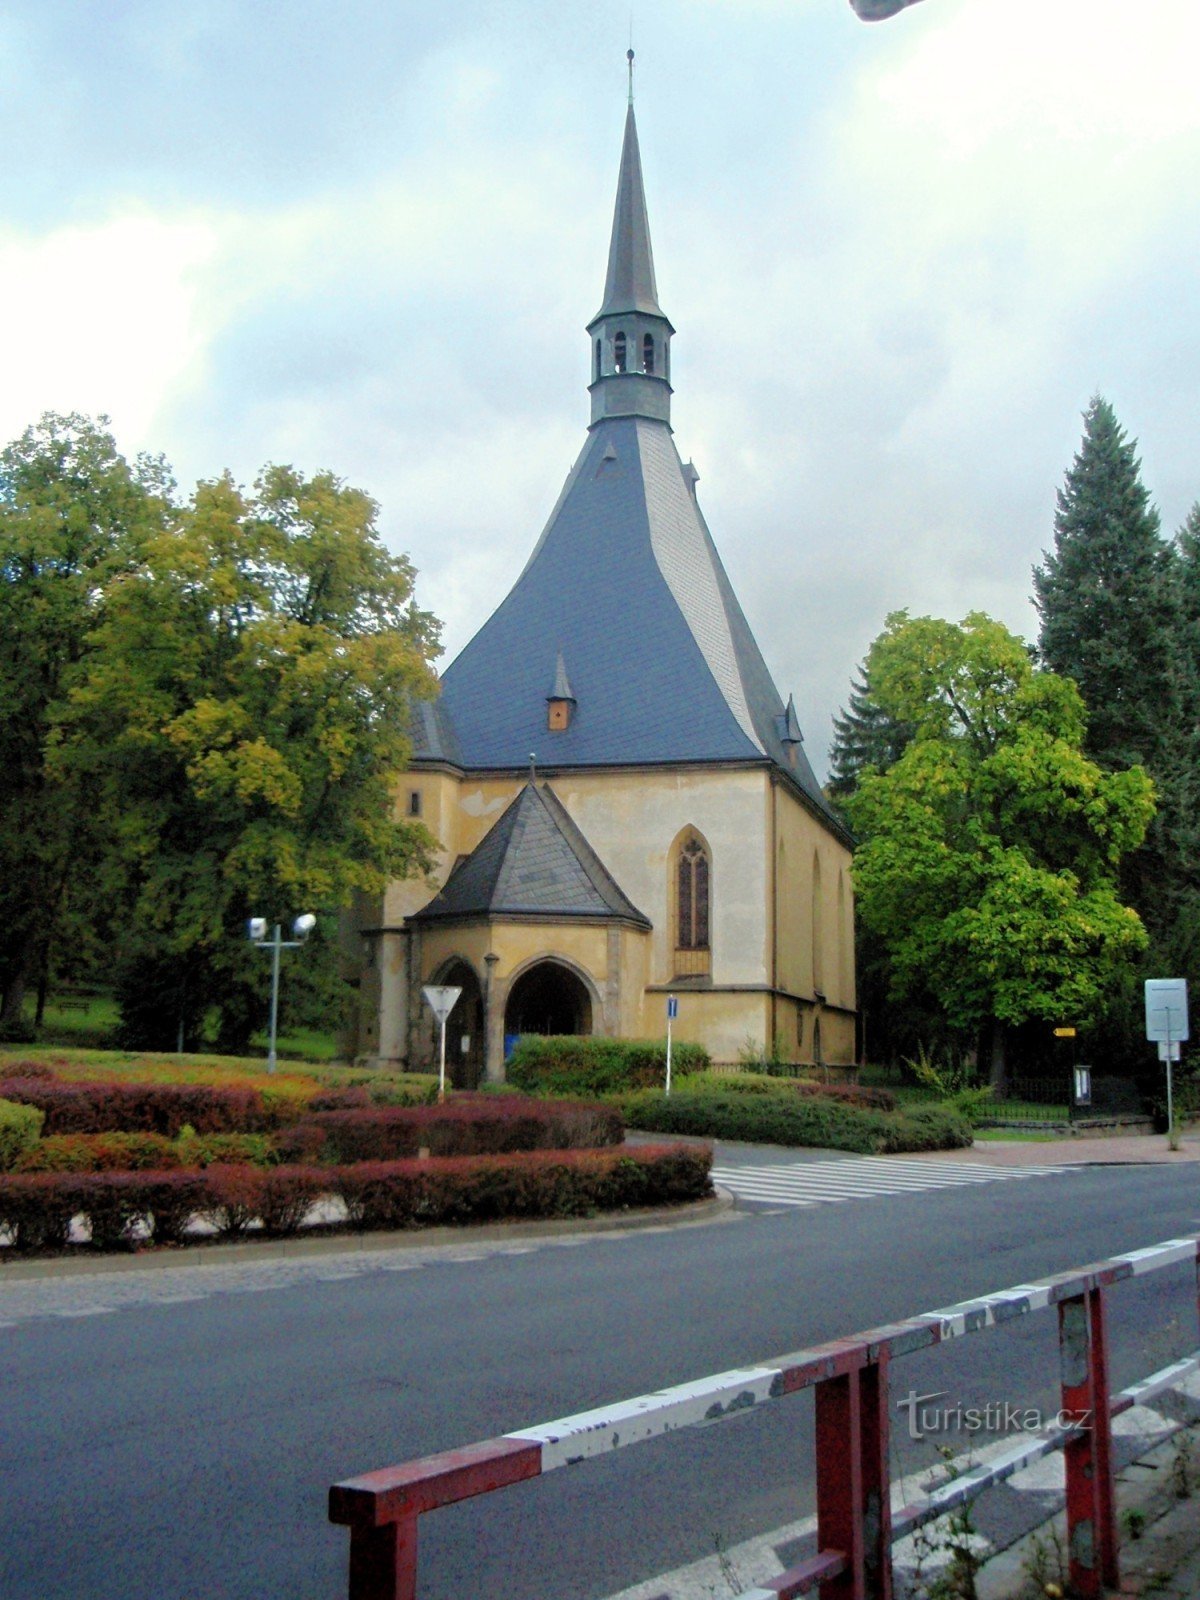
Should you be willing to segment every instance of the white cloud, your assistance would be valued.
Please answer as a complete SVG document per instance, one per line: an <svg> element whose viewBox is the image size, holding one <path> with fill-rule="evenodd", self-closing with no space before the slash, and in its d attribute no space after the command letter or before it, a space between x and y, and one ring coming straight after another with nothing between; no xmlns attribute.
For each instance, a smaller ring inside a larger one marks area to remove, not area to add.
<svg viewBox="0 0 1200 1600"><path fill-rule="evenodd" d="M5 307L4 385L0 388L0 435L13 437L45 410L111 413L123 432L143 439L158 411L204 353L204 336L195 319L199 274L215 253L216 237L212 226L194 219L169 220L138 211L122 214L94 224L62 227L40 236L0 230L0 304Z"/></svg>

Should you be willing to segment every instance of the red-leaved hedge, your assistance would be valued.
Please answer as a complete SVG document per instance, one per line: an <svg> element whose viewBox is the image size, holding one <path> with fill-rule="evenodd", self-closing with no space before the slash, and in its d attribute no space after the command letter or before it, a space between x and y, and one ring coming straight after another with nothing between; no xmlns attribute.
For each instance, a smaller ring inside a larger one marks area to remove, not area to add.
<svg viewBox="0 0 1200 1600"><path fill-rule="evenodd" d="M347 1167L281 1166L267 1169L238 1166L151 1172L50 1173L0 1176L0 1223L16 1248L27 1251L65 1246L72 1218L81 1214L90 1222L93 1244L108 1248L128 1239L136 1223L143 1222L156 1243L178 1243L191 1219L211 1219L224 1235L241 1233L256 1219L270 1235L295 1233L318 1198L332 1196L343 1199L351 1226L361 1230L481 1222L500 1218L575 1216L596 1210L683 1203L710 1193L711 1152L707 1147L667 1145L614 1149L521 1152L513 1154L365 1163Z"/></svg>
<svg viewBox="0 0 1200 1600"><path fill-rule="evenodd" d="M153 1133L174 1138L186 1124L199 1133L263 1131L271 1122L260 1094L253 1089L148 1083L67 1082L27 1076L0 1079L0 1098L32 1105L45 1112L44 1135L118 1131Z"/></svg>
<svg viewBox="0 0 1200 1600"><path fill-rule="evenodd" d="M283 1161L349 1163L405 1159L426 1148L431 1156L459 1156L548 1149L588 1149L621 1143L624 1127L616 1109L592 1103L538 1102L515 1096L498 1097L461 1095L442 1105L329 1111L307 1116L277 1135L276 1148Z"/></svg>

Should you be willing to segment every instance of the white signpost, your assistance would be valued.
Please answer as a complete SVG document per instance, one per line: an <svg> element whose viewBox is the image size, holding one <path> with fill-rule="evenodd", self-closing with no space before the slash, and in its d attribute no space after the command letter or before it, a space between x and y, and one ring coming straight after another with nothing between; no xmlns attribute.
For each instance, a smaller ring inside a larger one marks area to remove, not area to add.
<svg viewBox="0 0 1200 1600"><path fill-rule="evenodd" d="M1148 1041L1157 1043L1159 1056L1166 1064L1167 1090L1168 1133L1173 1136L1172 1062L1180 1060L1180 1043L1189 1040L1189 1018L1187 984L1186 979L1145 980L1146 1037Z"/></svg>
<svg viewBox="0 0 1200 1600"><path fill-rule="evenodd" d="M422 988L423 997L433 1012L440 1029L439 1072L439 1103L445 1100L445 1072L446 1022L450 1013L460 997L462 992L461 987L427 985Z"/></svg>

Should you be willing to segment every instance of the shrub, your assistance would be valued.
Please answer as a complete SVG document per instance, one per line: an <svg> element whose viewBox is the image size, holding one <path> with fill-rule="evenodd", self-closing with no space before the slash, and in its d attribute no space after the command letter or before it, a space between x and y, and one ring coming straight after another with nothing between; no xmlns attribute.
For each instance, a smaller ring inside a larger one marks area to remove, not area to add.
<svg viewBox="0 0 1200 1600"><path fill-rule="evenodd" d="M315 1113L328 1111L362 1109L374 1104L366 1087L356 1086L340 1089L321 1090L310 1099L305 1112Z"/></svg>
<svg viewBox="0 0 1200 1600"><path fill-rule="evenodd" d="M707 1147L649 1146L626 1149L521 1152L516 1154L371 1163L334 1168L213 1166L205 1170L33 1174L0 1176L0 1222L21 1251L65 1246L73 1215L86 1217L95 1246L108 1249L127 1241L139 1219L145 1222L155 1243L178 1243L193 1216L209 1216L226 1236L243 1232L257 1217L270 1235L296 1232L316 1200L331 1193L343 1197L353 1226L359 1229L478 1222L507 1217L574 1216L600 1209L684 1203L710 1193L711 1152Z"/></svg>
<svg viewBox="0 0 1200 1600"><path fill-rule="evenodd" d="M260 1094L250 1089L184 1084L49 1081L26 1076L0 1081L0 1096L37 1107L45 1113L45 1133L147 1132L175 1137L187 1123L200 1132L260 1131L270 1120Z"/></svg>
<svg viewBox="0 0 1200 1600"><path fill-rule="evenodd" d="M334 1162L387 1161L415 1156L422 1147L438 1157L542 1149L590 1148L619 1143L624 1132L619 1114L611 1107L566 1102L542 1103L523 1098L461 1095L441 1106L324 1112L307 1119L276 1135L276 1146L284 1161L311 1160L320 1156Z"/></svg>
<svg viewBox="0 0 1200 1600"><path fill-rule="evenodd" d="M276 1236L292 1234L298 1230L312 1206L330 1187L328 1176L322 1169L297 1166L281 1166L261 1171L261 1194L258 1204L258 1215L267 1233Z"/></svg>
<svg viewBox="0 0 1200 1600"><path fill-rule="evenodd" d="M263 1203L264 1177L262 1169L241 1164L233 1165L214 1164L205 1171L206 1189L204 1213L223 1237L235 1237L245 1232L259 1215Z"/></svg>
<svg viewBox="0 0 1200 1600"><path fill-rule="evenodd" d="M355 1227L365 1229L461 1224L513 1217L579 1216L597 1209L675 1203L698 1199L711 1192L711 1151L702 1147L644 1146L629 1150L530 1152L500 1157L477 1157L370 1163L335 1170L330 1175Z"/></svg>
<svg viewBox="0 0 1200 1600"><path fill-rule="evenodd" d="M181 1242L188 1224L205 1209L208 1199L207 1174L196 1171L161 1171L137 1176L143 1215L147 1216L151 1229L151 1236L155 1244L176 1244Z"/></svg>
<svg viewBox="0 0 1200 1600"><path fill-rule="evenodd" d="M217 1164L247 1163L254 1166L272 1165L276 1159L274 1139L270 1135L258 1133L198 1133L188 1125L182 1130L173 1147L179 1163L184 1166L205 1168Z"/></svg>
<svg viewBox="0 0 1200 1600"><path fill-rule="evenodd" d="M798 1095L785 1089L767 1094L736 1092L717 1080L699 1080L672 1091L670 1096L647 1089L622 1097L621 1107L628 1123L650 1131L843 1150L865 1154L970 1146L973 1138L969 1126L951 1112L933 1106L904 1114L865 1110L839 1103L831 1097Z"/></svg>
<svg viewBox="0 0 1200 1600"><path fill-rule="evenodd" d="M523 1035L506 1064L508 1081L531 1092L555 1095L599 1096L641 1087L661 1086L665 1083L666 1040L625 1040L580 1036L543 1036ZM672 1075L702 1071L710 1065L708 1053L702 1046L686 1043L673 1044Z"/></svg>
<svg viewBox="0 0 1200 1600"><path fill-rule="evenodd" d="M884 1089L853 1084L827 1083L816 1080L760 1073L742 1072L709 1077L701 1074L680 1087L710 1085L738 1093L814 1096L863 1109L894 1111L898 1107L895 1095Z"/></svg>
<svg viewBox="0 0 1200 1600"><path fill-rule="evenodd" d="M62 1177L50 1174L0 1176L0 1226L7 1230L15 1247L23 1251L61 1248L67 1244L71 1222L76 1209L71 1195L64 1190Z"/></svg>
<svg viewBox="0 0 1200 1600"><path fill-rule="evenodd" d="M27 1149L36 1146L44 1120L44 1113L36 1107L0 1098L0 1172L12 1169Z"/></svg>
<svg viewBox="0 0 1200 1600"><path fill-rule="evenodd" d="M70 1172L133 1171L175 1168L181 1165L180 1155L170 1140L159 1134L110 1132L102 1134L67 1134L49 1135L27 1150L15 1165L14 1170L25 1172Z"/></svg>

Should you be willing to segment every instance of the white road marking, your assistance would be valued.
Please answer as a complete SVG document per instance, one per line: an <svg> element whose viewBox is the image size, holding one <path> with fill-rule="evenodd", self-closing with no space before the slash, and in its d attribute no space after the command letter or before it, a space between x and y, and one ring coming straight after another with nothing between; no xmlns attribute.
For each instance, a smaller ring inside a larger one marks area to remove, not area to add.
<svg viewBox="0 0 1200 1600"><path fill-rule="evenodd" d="M741 1200L794 1207L803 1207L859 1199L1061 1174L1071 1168L1047 1166L1012 1168L973 1163L956 1164L885 1157L858 1157L847 1159L762 1166L714 1166L713 1179Z"/></svg>

